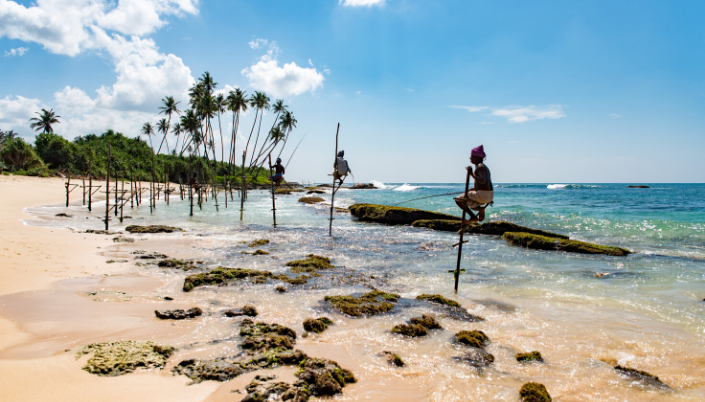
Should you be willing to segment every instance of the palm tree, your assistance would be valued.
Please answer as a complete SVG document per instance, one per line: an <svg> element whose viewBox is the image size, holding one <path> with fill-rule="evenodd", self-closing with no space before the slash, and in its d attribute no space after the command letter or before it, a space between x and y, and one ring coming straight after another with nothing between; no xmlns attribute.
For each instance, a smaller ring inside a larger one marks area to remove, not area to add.
<svg viewBox="0 0 705 402"><path fill-rule="evenodd" d="M164 137L157 153L159 153L164 142L167 142L167 150L169 150L168 142L166 140L167 136L171 123L171 116L175 113L180 115L180 111L177 106L181 102L176 102L172 96L167 96L162 99L163 105L159 108L160 110L159 114L165 114L168 118L168 122L164 131L163 130Z"/></svg>
<svg viewBox="0 0 705 402"><path fill-rule="evenodd" d="M239 122L240 112L245 112L249 106L246 97L246 93L238 88L234 91L231 91L226 99L227 108L233 113L233 121L231 143L230 162L234 164L235 156L235 152L236 138L239 126Z"/></svg>
<svg viewBox="0 0 705 402"><path fill-rule="evenodd" d="M284 105L284 101L280 99L276 101L272 106L272 110L277 113L272 126L270 129L270 134L277 124L281 113L287 110L288 106ZM265 149L269 151L271 145L277 145L275 144L270 144L270 146L265 146L267 140L263 143L257 158L258 161L260 157L265 154ZM271 135L268 139L272 139Z"/></svg>
<svg viewBox="0 0 705 402"><path fill-rule="evenodd" d="M153 151L152 141L151 143L151 137L153 133L153 126L148 121L146 124L145 122L141 130L141 133L149 138L150 143L150 147Z"/></svg>
<svg viewBox="0 0 705 402"><path fill-rule="evenodd" d="M157 122L156 129L157 127L157 132L163 134L164 138L166 138L166 133L168 132L170 125L164 117ZM168 141L167 143L167 150L169 154L169 152ZM162 143L163 144L164 143L164 139L163 138ZM161 149L161 144L160 147Z"/></svg>
<svg viewBox="0 0 705 402"><path fill-rule="evenodd" d="M53 133L52 124L59 123L59 119L61 116L56 115L52 108L49 112L45 109L41 109L41 114L40 112L36 112L39 116L39 118L32 118L29 120L34 122L29 126L36 131L42 130L42 133Z"/></svg>
<svg viewBox="0 0 705 402"><path fill-rule="evenodd" d="M224 96L222 94L218 94L214 99L214 106L217 113L218 120L219 126L219 131L221 139L221 162L224 162L224 144L222 130L220 115L225 112L226 108L226 104Z"/></svg>
<svg viewBox="0 0 705 402"><path fill-rule="evenodd" d="M200 123L200 119L195 111L189 108L181 117L180 125L183 131L188 134L188 142L184 139L180 153L180 157L189 146L192 142L196 147L199 141L195 141L197 134L199 134Z"/></svg>
<svg viewBox="0 0 705 402"><path fill-rule="evenodd" d="M178 149L179 136L182 134L182 128L179 122L178 122L173 125L172 129L172 133L176 136L176 142L175 146L174 155L175 155Z"/></svg>
<svg viewBox="0 0 705 402"><path fill-rule="evenodd" d="M283 115L281 116L279 124L283 131L286 135L281 149L279 153L278 157L280 157L285 147L288 140L290 134L296 126L297 122L293 115L292 111L285 111Z"/></svg>
<svg viewBox="0 0 705 402"><path fill-rule="evenodd" d="M254 95L251 96L250 100L250 105L256 109L255 124L254 124L246 146L246 152L247 152L253 131L255 126L257 122L257 114L260 113L260 121L257 138L254 146L250 164L251 166L253 160L257 144L261 129L261 124L264 110L268 110L270 106L269 102L270 98L266 94L262 92L256 91Z"/></svg>

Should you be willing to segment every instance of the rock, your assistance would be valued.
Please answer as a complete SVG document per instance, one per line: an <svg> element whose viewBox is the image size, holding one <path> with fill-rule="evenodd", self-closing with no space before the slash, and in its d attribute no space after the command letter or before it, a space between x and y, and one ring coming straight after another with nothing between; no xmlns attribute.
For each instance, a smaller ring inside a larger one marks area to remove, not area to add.
<svg viewBox="0 0 705 402"><path fill-rule="evenodd" d="M242 348L252 354L265 352L280 352L286 350L291 350L296 341L296 332L290 328L276 324L268 324L260 322L254 323L252 320L246 319L241 322L240 333L245 339L241 345Z"/></svg>
<svg viewBox="0 0 705 402"><path fill-rule="evenodd" d="M472 331L461 331L455 334L456 342L477 348L484 348L485 344L490 340L485 333L481 331L474 330Z"/></svg>
<svg viewBox="0 0 705 402"><path fill-rule="evenodd" d="M251 254L256 255L269 255L270 253L268 252L263 250L257 249L256 251Z"/></svg>
<svg viewBox="0 0 705 402"><path fill-rule="evenodd" d="M310 194L326 194L326 192L325 191L317 190L311 190L306 193L307 195Z"/></svg>
<svg viewBox="0 0 705 402"><path fill-rule="evenodd" d="M155 310L155 315L160 319L169 319L178 320L194 318L195 317L200 316L204 313L199 307L195 307L185 311L181 309L171 310Z"/></svg>
<svg viewBox="0 0 705 402"><path fill-rule="evenodd" d="M259 314L255 306L250 305L246 305L239 309L233 309L225 311L224 315L228 317L245 316L255 317Z"/></svg>
<svg viewBox="0 0 705 402"><path fill-rule="evenodd" d="M303 197L298 200L300 202L308 204L313 204L320 203L325 201L326 200L320 197L311 196L309 197Z"/></svg>
<svg viewBox="0 0 705 402"><path fill-rule="evenodd" d="M247 372L240 364L228 361L222 358L204 361L195 359L190 359L182 361L171 370L175 373L184 375L192 379L193 383L199 383L203 381L210 380L224 382Z"/></svg>
<svg viewBox="0 0 705 402"><path fill-rule="evenodd" d="M274 278L282 281L292 285L301 285L306 284L311 277L312 276L305 275L301 275L297 277L293 278L291 278L285 275L281 274L280 275L276 275Z"/></svg>
<svg viewBox="0 0 705 402"><path fill-rule="evenodd" d="M350 371L340 367L338 363L327 359L308 358L300 365L301 369L295 375L302 380L314 396L331 396L341 392L342 388L351 383L355 383L356 379Z"/></svg>
<svg viewBox="0 0 705 402"><path fill-rule="evenodd" d="M531 351L533 352L525 353L519 353L515 355L516 360L519 362L542 362L544 361L542 357L540 352L536 351Z"/></svg>
<svg viewBox="0 0 705 402"><path fill-rule="evenodd" d="M499 221L495 222L489 222L481 224L474 224L466 226L465 233L489 235L502 235L507 232L519 232L528 233L564 239L568 239L568 236L553 233L541 230L530 228L504 221ZM458 220L420 220L412 223L412 227L422 227L442 231L458 232L462 223Z"/></svg>
<svg viewBox="0 0 705 402"><path fill-rule="evenodd" d="M389 351L384 351L381 353L387 357L387 361L390 365L398 367L404 367L405 365L404 361L402 359L399 355Z"/></svg>
<svg viewBox="0 0 705 402"><path fill-rule="evenodd" d="M172 297L168 296L164 296L163 299L167 301L172 301L175 299Z"/></svg>
<svg viewBox="0 0 705 402"><path fill-rule="evenodd" d="M137 233L143 234L148 233L171 233L177 231L181 232L184 230L180 228L162 225L152 225L144 226L134 225L130 225L125 228L125 230L132 234Z"/></svg>
<svg viewBox="0 0 705 402"><path fill-rule="evenodd" d="M520 396L522 402L548 402L552 401L552 400L546 388L543 384L533 382L529 382L524 384L521 388L519 392Z"/></svg>
<svg viewBox="0 0 705 402"><path fill-rule="evenodd" d="M647 189L651 187L644 185L629 185L631 186L627 186L627 188L643 188Z"/></svg>
<svg viewBox="0 0 705 402"><path fill-rule="evenodd" d="M635 379L645 385L660 387L669 387L661 381L658 377L651 374L647 372L634 369L618 365L613 368L621 375Z"/></svg>
<svg viewBox="0 0 705 402"><path fill-rule="evenodd" d="M569 240L538 235L527 233L521 233L507 232L502 236L509 244L526 248L541 250L554 250L586 254L600 254L614 256L625 256L631 253L630 251L622 248L610 246L606 246L574 240Z"/></svg>
<svg viewBox="0 0 705 402"><path fill-rule="evenodd" d="M308 401L310 397L310 392L304 387L302 382L298 381L294 384L290 384L283 382L279 382L273 383L267 382L270 378L258 375L252 382L244 388L249 393L240 402L288 401L295 402L301 402Z"/></svg>
<svg viewBox="0 0 705 402"><path fill-rule="evenodd" d="M460 304L453 300L445 298L441 295L437 294L423 294L416 297L417 300L426 300L435 303L453 307L461 307Z"/></svg>
<svg viewBox="0 0 705 402"><path fill-rule="evenodd" d="M304 321L303 326L305 330L310 332L321 333L327 329L333 322L332 320L326 317L320 317L315 319L308 319Z"/></svg>
<svg viewBox="0 0 705 402"><path fill-rule="evenodd" d="M166 259L159 261L158 266L162 268L176 268L181 269L185 271L198 268L194 261L190 261L180 260L172 258L173 259Z"/></svg>
<svg viewBox="0 0 705 402"><path fill-rule="evenodd" d="M444 316L451 319L472 322L482 321L485 319L470 313L458 303L454 300L448 299L438 294L423 294L416 297L417 300L424 300L444 307L445 312Z"/></svg>
<svg viewBox="0 0 705 402"><path fill-rule="evenodd" d="M93 234L110 235L114 235L121 234L121 232L110 231L102 230L97 230L89 229L87 230L86 230L82 233Z"/></svg>
<svg viewBox="0 0 705 402"><path fill-rule="evenodd" d="M329 258L312 254L308 254L306 259L287 262L286 266L292 267L290 272L297 273L310 273L314 272L318 270L334 268L335 266L331 264L331 260Z"/></svg>
<svg viewBox="0 0 705 402"><path fill-rule="evenodd" d="M261 271L239 268L231 268L219 267L208 272L191 275L186 278L182 289L187 292L199 286L218 284L225 284L231 281L245 279L249 279L256 283L266 283L269 279L273 279L274 275L269 271Z"/></svg>
<svg viewBox="0 0 705 402"><path fill-rule="evenodd" d="M54 216L56 217L60 217L71 218L74 216L69 214L63 213L59 213Z"/></svg>
<svg viewBox="0 0 705 402"><path fill-rule="evenodd" d="M286 287L282 286L278 286L274 289L278 292L281 293L285 293L287 291Z"/></svg>
<svg viewBox="0 0 705 402"><path fill-rule="evenodd" d="M119 237L115 237L111 240L116 243L134 243L136 239L132 238L128 238L121 236L117 236Z"/></svg>
<svg viewBox="0 0 705 402"><path fill-rule="evenodd" d="M131 254L140 254L138 255L140 256L135 258L142 259L164 259L169 258L165 255L157 252L149 253L140 253L134 252Z"/></svg>
<svg viewBox="0 0 705 402"><path fill-rule="evenodd" d="M92 354L83 368L86 372L102 376L115 376L122 375L133 372L138 368L163 368L167 360L174 353L174 348L156 343L147 341L128 341L123 341L96 343L86 346L79 351L76 357L77 359L84 355Z"/></svg>
<svg viewBox="0 0 705 402"><path fill-rule="evenodd" d="M354 189L377 189L377 187L370 183L357 183L351 187L349 188Z"/></svg>
<svg viewBox="0 0 705 402"><path fill-rule="evenodd" d="M248 245L248 247L252 248L266 245L270 243L270 240L268 239L261 239L250 242Z"/></svg>
<svg viewBox="0 0 705 402"><path fill-rule="evenodd" d="M422 325L416 324L398 324L391 329L392 333L403 335L411 337L416 337L427 336L428 332L427 328Z"/></svg>
<svg viewBox="0 0 705 402"><path fill-rule="evenodd" d="M412 318L409 322L413 325L421 325L428 329L442 329L441 325L438 323L434 317L423 314L421 318Z"/></svg>
<svg viewBox="0 0 705 402"><path fill-rule="evenodd" d="M487 366L493 363L495 359L493 355L483 349L473 349L465 354L464 356L454 358L457 360L468 363L473 366L478 367Z"/></svg>
<svg viewBox="0 0 705 402"><path fill-rule="evenodd" d="M437 219L446 220L460 220L462 218L441 213L433 212L410 208L396 207L382 205L364 204L355 204L349 207L351 213L355 217L362 221L366 221L389 224L404 225L409 225L416 221L421 220Z"/></svg>
<svg viewBox="0 0 705 402"><path fill-rule="evenodd" d="M325 296L324 301L329 303L333 307L342 313L346 314L353 317L371 316L383 313L392 310L400 297L396 294L387 293L380 291L373 291L364 294L358 297L351 296Z"/></svg>

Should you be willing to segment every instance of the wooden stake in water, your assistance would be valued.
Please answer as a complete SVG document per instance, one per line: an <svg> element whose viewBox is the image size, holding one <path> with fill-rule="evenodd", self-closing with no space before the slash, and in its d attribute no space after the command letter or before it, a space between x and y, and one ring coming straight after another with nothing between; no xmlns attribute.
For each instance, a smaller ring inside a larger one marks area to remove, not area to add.
<svg viewBox="0 0 705 402"><path fill-rule="evenodd" d="M462 248L464 241L464 232L465 232L463 224L465 223L466 213L463 209L460 234L460 239L458 245L458 253L456 269L454 273L455 281L454 288L456 294L458 290L459 277L460 273L460 266L462 254ZM469 189L470 170L468 169L467 171L465 187L465 197Z"/></svg>
<svg viewBox="0 0 705 402"><path fill-rule="evenodd" d="M89 212L92 212L92 163L93 162L89 161L89 189L88 208Z"/></svg>
<svg viewBox="0 0 705 402"><path fill-rule="evenodd" d="M243 160L241 168L242 177L241 178L242 185L241 191L242 195L241 198L241 202L240 219L242 222L243 218L244 206L244 201L246 197L246 191L245 172L244 165L245 167L246 152L243 152Z"/></svg>
<svg viewBox="0 0 705 402"><path fill-rule="evenodd" d="M336 144L335 151L334 166L333 183L332 190L331 207L330 211L329 232L329 236L332 236L332 227L334 206L334 202L336 178L335 173L338 170L336 165L337 161L338 147L338 142L340 123L338 123L336 133Z"/></svg>
<svg viewBox="0 0 705 402"><path fill-rule="evenodd" d="M274 175L272 171L271 156L271 152L268 156L269 164L270 175L272 186L271 185L271 190L273 209L272 207L273 215L273 225L275 229L276 227L276 211L275 198L275 194Z"/></svg>
<svg viewBox="0 0 705 402"><path fill-rule="evenodd" d="M189 190L190 210L190 216L193 216L193 184L191 181L191 170L192 172L191 158L189 158Z"/></svg>
<svg viewBox="0 0 705 402"><path fill-rule="evenodd" d="M110 196L109 191L110 170L111 154L111 144L109 141L108 160L107 164L106 181L106 202L105 225L105 230L108 231L109 229L109 208L110 210L109 203Z"/></svg>

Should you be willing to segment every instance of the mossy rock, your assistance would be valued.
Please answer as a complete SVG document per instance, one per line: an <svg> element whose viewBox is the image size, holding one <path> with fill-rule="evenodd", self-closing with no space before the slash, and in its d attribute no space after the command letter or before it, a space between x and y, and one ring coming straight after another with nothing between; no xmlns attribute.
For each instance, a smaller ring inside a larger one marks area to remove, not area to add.
<svg viewBox="0 0 705 402"><path fill-rule="evenodd" d="M590 254L600 254L614 256L625 256L631 253L629 250L617 247L600 245L574 240L569 240L532 234L528 233L523 233L507 232L502 236L509 244L526 248L541 250L555 250L575 253Z"/></svg>
<svg viewBox="0 0 705 402"><path fill-rule="evenodd" d="M332 320L326 317L320 317L315 319L308 319L304 321L303 326L305 330L310 332L321 333L327 329L333 322Z"/></svg>
<svg viewBox="0 0 705 402"><path fill-rule="evenodd" d="M642 371L631 368L625 367L617 364L614 368L619 374L642 381L643 383L659 387L667 387L667 385L661 381L658 377L651 374L645 371Z"/></svg>
<svg viewBox="0 0 705 402"><path fill-rule="evenodd" d="M417 300L425 300L434 303L454 307L461 307L459 303L453 300L445 298L441 295L437 294L423 294L416 297Z"/></svg>
<svg viewBox="0 0 705 402"><path fill-rule="evenodd" d="M274 191L275 194L282 195L289 195L294 192L302 192L306 191L302 189L282 188L279 188Z"/></svg>
<svg viewBox="0 0 705 402"><path fill-rule="evenodd" d="M542 362L544 361L542 357L540 352L536 351L531 351L533 352L523 353L518 353L514 356L518 362Z"/></svg>
<svg viewBox="0 0 705 402"><path fill-rule="evenodd" d="M293 278L287 276L282 274L278 275L277 274L274 278L282 281L289 284L294 285L301 285L306 284L311 277L312 276L305 275L301 275L297 277Z"/></svg>
<svg viewBox="0 0 705 402"><path fill-rule="evenodd" d="M261 322L256 323L248 318L242 321L240 328L240 335L245 338L241 346L245 350L252 354L267 352L278 352L292 349L296 341L296 333L293 329L277 324L268 324Z"/></svg>
<svg viewBox="0 0 705 402"><path fill-rule="evenodd" d="M310 273L314 272L318 270L329 269L336 267L331 264L331 260L329 258L312 254L308 254L306 259L300 260L296 260L288 262L284 265L291 267L291 271L294 273Z"/></svg>
<svg viewBox="0 0 705 402"><path fill-rule="evenodd" d="M327 194L325 193L327 192L315 189L313 190L311 190L306 193L307 195L312 194Z"/></svg>
<svg viewBox="0 0 705 402"><path fill-rule="evenodd" d="M198 268L196 264L201 262L182 260L172 258L170 259L164 259L158 262L158 266L162 268L175 268L180 269L184 271L189 271L189 270Z"/></svg>
<svg viewBox="0 0 705 402"><path fill-rule="evenodd" d="M291 384L284 382L269 382L277 376L271 376L257 375L245 388L247 395L239 402L254 402L277 401L281 401L304 402L310 399L311 395L306 386L300 383Z"/></svg>
<svg viewBox="0 0 705 402"><path fill-rule="evenodd" d="M387 205L367 204L355 204L349 207L351 214L359 220L388 224L403 225L409 225L416 221L421 220L439 219L444 220L455 220L460 221L462 218L451 215L440 213L410 208L386 206Z"/></svg>
<svg viewBox="0 0 705 402"><path fill-rule="evenodd" d="M133 372L139 368L163 368L167 360L174 353L174 348L156 343L147 341L128 341L123 341L96 343L86 346L79 351L76 357L77 358L87 354L92 354L83 368L87 372L101 376L117 376L127 374Z"/></svg>
<svg viewBox="0 0 705 402"><path fill-rule="evenodd" d="M520 232L565 239L570 238L567 236L553 233L541 230L530 228L504 221L497 221L495 222L489 222L481 224L477 224L467 225L465 229L465 233L489 235L496 235L500 236L507 232ZM422 227L441 231L458 232L461 226L461 222L457 220L420 220L412 223L412 227Z"/></svg>
<svg viewBox="0 0 705 402"><path fill-rule="evenodd" d="M186 278L182 289L187 292L199 286L219 284L225 284L232 281L245 279L249 279L257 283L264 283L271 279L274 279L274 275L269 271L260 271L249 269L219 267L208 272L191 275Z"/></svg>
<svg viewBox="0 0 705 402"><path fill-rule="evenodd" d="M125 230L132 234L137 233L141 234L156 233L164 233L181 232L184 230L180 228L162 225L152 225L144 226L134 225L130 225L125 228Z"/></svg>
<svg viewBox="0 0 705 402"><path fill-rule="evenodd" d="M384 313L392 310L400 297L399 295L380 291L373 291L364 294L358 297L351 296L325 296L324 301L329 303L333 307L342 313L353 317L372 316Z"/></svg>
<svg viewBox="0 0 705 402"><path fill-rule="evenodd" d="M397 354L389 351L385 351L381 353L386 356L388 364L392 366L399 367L404 367L405 363L401 357Z"/></svg>
<svg viewBox="0 0 705 402"><path fill-rule="evenodd" d="M268 239L259 239L254 241L253 241L248 244L248 247L252 248L266 245L270 243L270 240Z"/></svg>
<svg viewBox="0 0 705 402"><path fill-rule="evenodd" d="M473 347L480 348L484 348L489 339L485 333L481 331L476 330L470 331L463 330L455 334L456 342Z"/></svg>
<svg viewBox="0 0 705 402"><path fill-rule="evenodd" d="M300 202L307 204L314 204L324 202L325 200L324 198L313 196L309 196L311 197L303 197L298 200Z"/></svg>
<svg viewBox="0 0 705 402"><path fill-rule="evenodd" d="M391 332L397 334L403 335L411 337L420 337L428 335L428 329L422 325L418 324L398 324L392 328Z"/></svg>
<svg viewBox="0 0 705 402"><path fill-rule="evenodd" d="M182 309L170 310L156 310L154 311L157 318L164 320L166 319L179 320L194 318L202 315L203 313L202 309L195 307L186 311Z"/></svg>
<svg viewBox="0 0 705 402"><path fill-rule="evenodd" d="M230 317L244 316L255 317L259 314L255 306L249 305L245 305L239 309L233 309L225 311L224 314L225 316Z"/></svg>
<svg viewBox="0 0 705 402"><path fill-rule="evenodd" d="M287 291L286 287L282 286L278 286L274 289L278 292L281 293L285 293Z"/></svg>
<svg viewBox="0 0 705 402"><path fill-rule="evenodd" d="M534 382L529 382L524 384L521 388L519 392L520 396L522 402L548 402L553 401L549 394L545 386L541 384Z"/></svg>

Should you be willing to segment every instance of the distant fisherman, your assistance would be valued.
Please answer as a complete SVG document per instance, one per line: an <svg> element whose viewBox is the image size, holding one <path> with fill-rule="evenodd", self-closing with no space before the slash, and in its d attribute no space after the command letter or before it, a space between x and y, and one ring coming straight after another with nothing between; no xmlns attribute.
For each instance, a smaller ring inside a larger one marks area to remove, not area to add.
<svg viewBox="0 0 705 402"><path fill-rule="evenodd" d="M344 177L351 173L351 169L349 167L348 162L344 158L344 151L342 150L337 154L337 158L334 164L334 174L333 172L334 181L339 180L341 181L341 186Z"/></svg>
<svg viewBox="0 0 705 402"><path fill-rule="evenodd" d="M493 188L490 171L484 163L486 156L482 144L471 151L470 161L475 167L474 173L471 166L466 167L470 175L474 180L474 188L469 190L466 194L462 194L455 198L455 202L461 209L469 214L471 219L463 223L468 223L482 221L485 219L485 205L493 201ZM479 211L477 217L471 210Z"/></svg>
<svg viewBox="0 0 705 402"><path fill-rule="evenodd" d="M269 177L269 180L275 182L277 186L281 183L283 179L283 175L285 172L285 167L281 164L282 162L281 158L277 158L276 163L273 167L274 167L275 171L274 175Z"/></svg>

